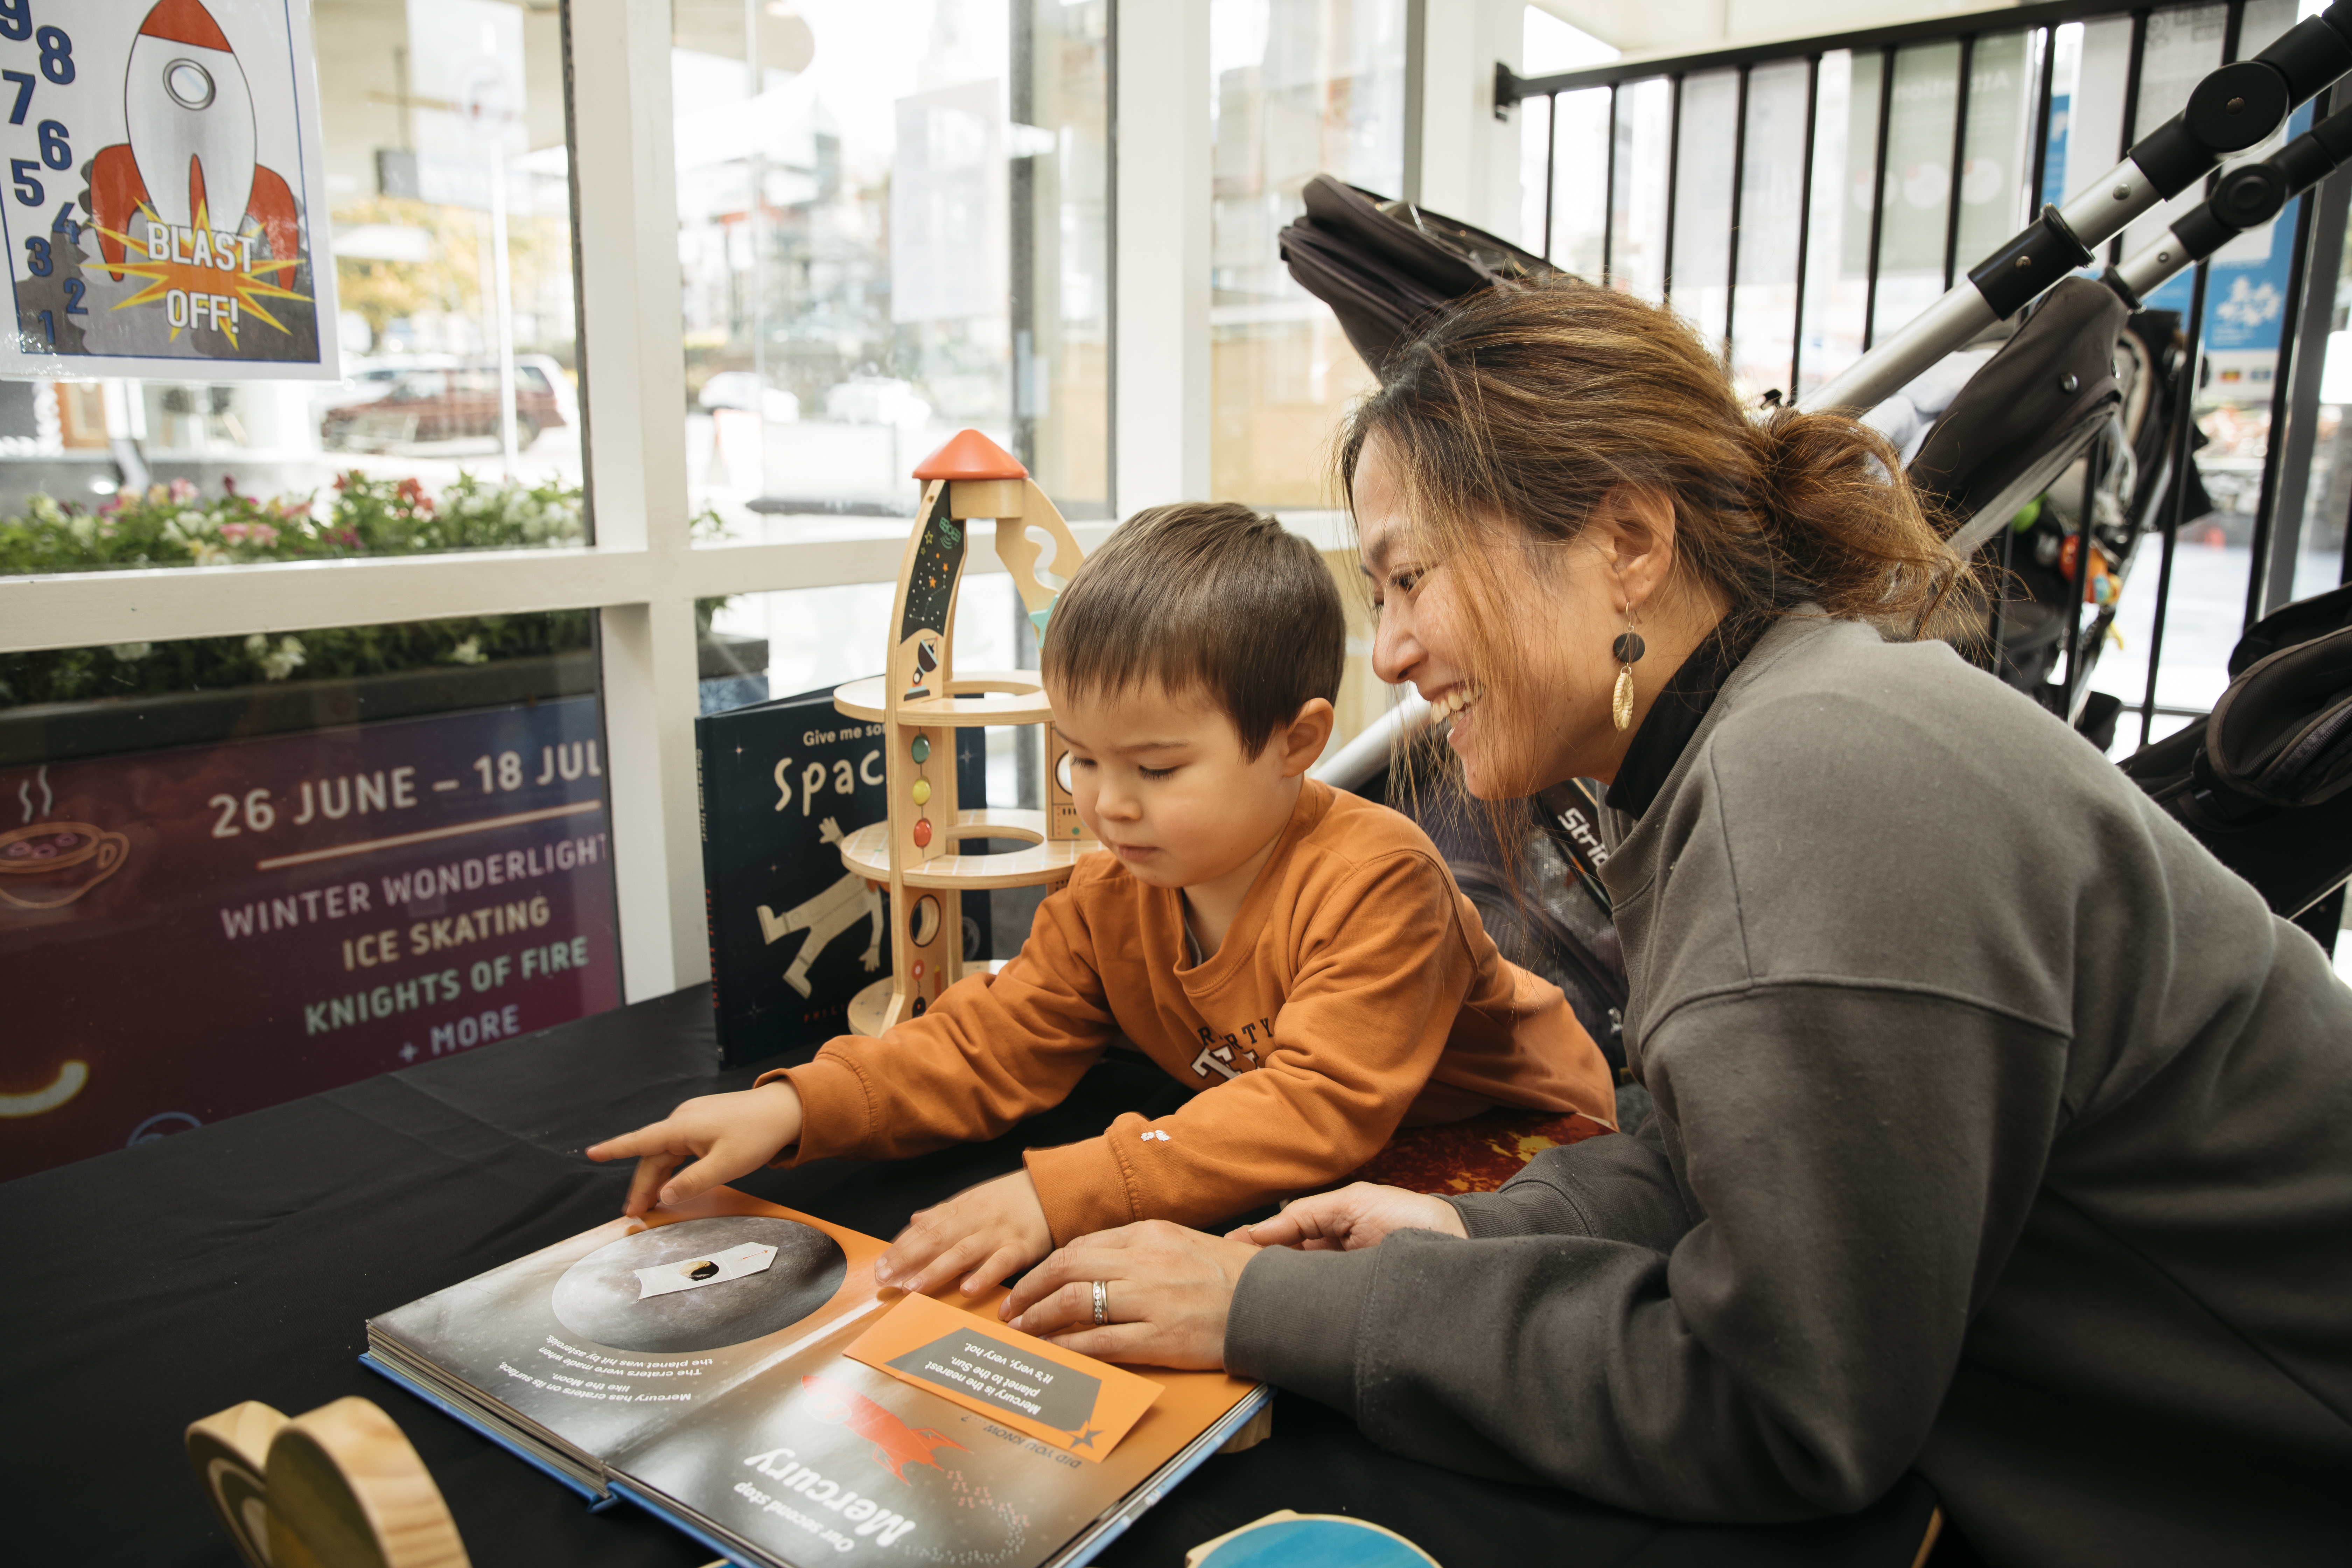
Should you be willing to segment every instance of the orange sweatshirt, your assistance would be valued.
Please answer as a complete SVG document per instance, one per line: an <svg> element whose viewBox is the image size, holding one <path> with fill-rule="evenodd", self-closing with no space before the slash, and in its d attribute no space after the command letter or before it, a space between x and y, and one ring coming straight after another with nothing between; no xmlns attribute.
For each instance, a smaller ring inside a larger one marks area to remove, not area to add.
<svg viewBox="0 0 2352 1568"><path fill-rule="evenodd" d="M1025 1154L1055 1242L1148 1217L1199 1225L1330 1183L1359 1166L1391 1136L1428 1084L1456 1091L1431 1099L1580 1112L1614 1124L1612 1074L1555 986L1503 959L1424 834L1400 814L1309 780L1289 824L1214 955L1190 964L1179 891L1141 883L1108 854L1082 859L1066 887L1042 902L1023 951L996 975L972 974L942 994L928 1013L877 1037L836 1037L811 1063L762 1076L789 1078L804 1104L804 1132L791 1163L830 1157L898 1157L992 1136L1063 1100L1103 1050L1122 1035L1197 1095L1156 1122L1129 1112L1098 1139Z"/></svg>

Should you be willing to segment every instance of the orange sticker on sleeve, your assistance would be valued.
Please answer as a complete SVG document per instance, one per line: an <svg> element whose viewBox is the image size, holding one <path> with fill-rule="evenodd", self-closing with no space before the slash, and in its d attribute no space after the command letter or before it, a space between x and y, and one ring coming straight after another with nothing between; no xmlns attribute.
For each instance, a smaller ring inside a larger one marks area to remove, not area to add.
<svg viewBox="0 0 2352 1568"><path fill-rule="evenodd" d="M850 1358L1077 1457L1098 1462L1121 1439L1162 1393L1162 1384L919 1295L908 1295L893 1307L844 1352Z"/></svg>

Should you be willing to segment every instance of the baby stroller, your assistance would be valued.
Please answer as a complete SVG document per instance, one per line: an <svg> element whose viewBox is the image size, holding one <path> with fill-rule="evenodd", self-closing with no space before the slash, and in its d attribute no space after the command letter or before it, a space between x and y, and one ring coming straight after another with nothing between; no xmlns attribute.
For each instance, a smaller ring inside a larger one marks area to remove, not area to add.
<svg viewBox="0 0 2352 1568"><path fill-rule="evenodd" d="M1954 546L1984 561L2005 589L1988 608L1988 634L1961 651L2064 717L2105 749L2120 704L2087 685L2140 539L2163 527L2188 373L2175 314L2134 310L2106 284L2078 277L2058 284L2019 321L1950 357L1867 416L1897 445L1910 479L1948 519ZM2250 630L2229 665L2233 683L2209 719L2130 758L2122 767L2284 915L2305 913L2352 878L2352 587L2286 607ZM1318 174L1305 188L1306 215L1281 231L1282 254L1297 281L1331 306L1353 345L1376 374L1420 321L1467 295L1553 274L1550 264L1478 229ZM1593 861L1575 829L1597 822L1598 788L1587 783L1515 805L1517 850L1503 854L1484 824L1407 796L1396 803L1421 820L1511 956L1563 985L1591 1031L1622 1068L1622 1047L1608 1023L1623 1000L1623 973ZM1426 707L1409 700L1318 771L1339 786L1385 793L1389 755L1426 726ZM2210 510L2192 464L2180 479L2182 517Z"/></svg>

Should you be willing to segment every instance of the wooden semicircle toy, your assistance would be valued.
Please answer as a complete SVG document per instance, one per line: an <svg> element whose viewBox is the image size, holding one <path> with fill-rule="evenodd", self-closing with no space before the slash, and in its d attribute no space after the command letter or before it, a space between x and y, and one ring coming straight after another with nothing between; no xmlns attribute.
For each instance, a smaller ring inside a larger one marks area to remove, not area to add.
<svg viewBox="0 0 2352 1568"><path fill-rule="evenodd" d="M1062 516L1019 461L976 430L965 429L918 465L913 474L926 488L898 573L885 675L835 689L835 707L846 716L883 725L887 817L845 837L840 850L846 868L889 889L892 975L862 990L848 1010L851 1029L870 1036L924 1012L963 974L961 893L997 888L1063 884L1080 857L1097 848L1076 812L1043 683L1035 671L958 672L953 657L954 611L974 521L993 521L993 545L1042 639L1059 587L1083 553ZM986 726L1042 725L1045 742L1045 810L959 809L956 776L956 731ZM1000 854L962 854L962 839L1015 839L1024 847Z"/></svg>
<svg viewBox="0 0 2352 1568"><path fill-rule="evenodd" d="M442 1495L398 1426L371 1400L347 1396L290 1419L265 1404L248 1401L192 1424L184 1435L188 1456L222 1524L248 1568L467 1568L469 1561Z"/></svg>

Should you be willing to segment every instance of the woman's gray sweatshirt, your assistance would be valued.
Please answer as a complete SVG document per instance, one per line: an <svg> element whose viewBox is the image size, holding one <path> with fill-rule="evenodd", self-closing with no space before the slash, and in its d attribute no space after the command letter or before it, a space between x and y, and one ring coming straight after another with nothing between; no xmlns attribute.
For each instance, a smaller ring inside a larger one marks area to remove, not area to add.
<svg viewBox="0 0 2352 1568"><path fill-rule="evenodd" d="M1455 1200L1472 1240L1410 1230L1355 1254L1264 1253L1244 1272L1225 1337L1228 1365L1339 1406L1386 1448L1475 1474L1548 1481L1622 1507L1691 1520L1781 1521L1862 1507L1913 1466L1937 1485L1959 1528L1996 1563L2352 1563L2352 994L2320 952L2063 724L1937 644L1888 645L1865 626L1806 616L1777 624L1735 670L1639 821L1619 816L1605 872L1631 976L1627 1057L1657 1104L1645 1130L1546 1152L1500 1192Z"/></svg>

